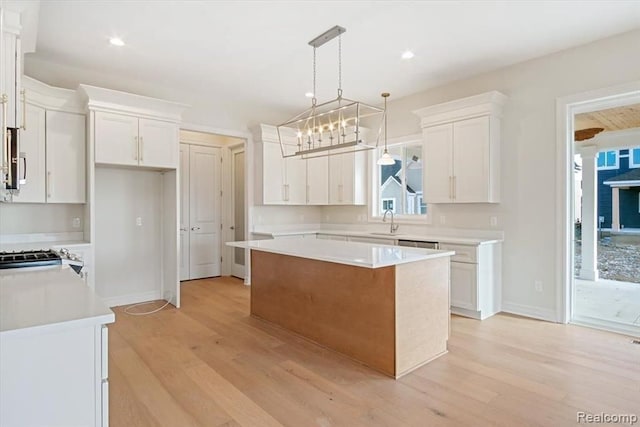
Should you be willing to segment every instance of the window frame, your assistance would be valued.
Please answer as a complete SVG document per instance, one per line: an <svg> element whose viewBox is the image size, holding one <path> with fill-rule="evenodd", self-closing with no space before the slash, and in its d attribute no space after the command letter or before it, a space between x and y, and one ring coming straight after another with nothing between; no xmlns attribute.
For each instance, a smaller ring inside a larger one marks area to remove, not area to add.
<svg viewBox="0 0 640 427"><path fill-rule="evenodd" d="M368 222L382 222L382 213L379 213L378 204L379 197L378 193L380 185L378 183L380 179L379 172L379 165L376 164L381 152L384 148L382 139L378 148L370 151L369 156L369 165L368 196ZM421 145L423 158L424 158L424 147L422 133L408 135L387 140L387 144L388 148L394 148L411 145ZM394 214L394 221L398 223L415 224L431 224L430 207L427 203L427 214ZM421 197L424 198L424 187ZM397 200L394 207L397 209ZM424 182L424 174L423 176L423 184Z"/></svg>
<svg viewBox="0 0 640 427"><path fill-rule="evenodd" d="M639 154L640 156L640 147L636 147L638 148L629 148L629 168L636 168L640 167L640 162L636 163L634 161L634 153L636 150Z"/></svg>
<svg viewBox="0 0 640 427"><path fill-rule="evenodd" d="M596 158L596 162L597 170L612 170L619 169L620 165L620 151L618 150L606 150L606 149L598 152ZM607 156L606 158L608 152L612 152L615 153L615 160L614 165L608 165L606 164ZM605 161L605 165L603 166L598 166L598 157L599 157L602 152L604 155Z"/></svg>

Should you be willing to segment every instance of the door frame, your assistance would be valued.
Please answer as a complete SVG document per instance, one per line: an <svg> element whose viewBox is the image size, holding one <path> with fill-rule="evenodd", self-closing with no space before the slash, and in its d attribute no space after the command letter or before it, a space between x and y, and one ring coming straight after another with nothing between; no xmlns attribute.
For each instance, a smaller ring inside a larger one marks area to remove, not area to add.
<svg viewBox="0 0 640 427"><path fill-rule="evenodd" d="M246 142L233 145L228 147L229 163L229 194L230 194L228 206L228 220L224 223L229 224L235 223L235 190L234 186L235 180L235 171L233 157L235 154L244 153L245 186L244 191L244 198L243 202L245 207L244 212L244 234L243 239L247 240L247 229L248 224L247 184L246 178L247 162ZM228 255L230 271L230 275L244 279L247 275L246 264L248 260L247 254L245 251L245 266L235 264L234 248L228 248ZM235 231L227 227L226 230L228 234L226 241L231 241L235 240Z"/></svg>
<svg viewBox="0 0 640 427"><path fill-rule="evenodd" d="M640 80L623 84L594 90L557 98L556 103L556 183L556 251L559 261L556 265L556 318L559 323L569 323L573 317L573 301L574 280L573 273L574 257L573 240L574 234L573 219L575 215L574 196L573 162L574 156L574 116L577 114L601 110L640 102Z"/></svg>

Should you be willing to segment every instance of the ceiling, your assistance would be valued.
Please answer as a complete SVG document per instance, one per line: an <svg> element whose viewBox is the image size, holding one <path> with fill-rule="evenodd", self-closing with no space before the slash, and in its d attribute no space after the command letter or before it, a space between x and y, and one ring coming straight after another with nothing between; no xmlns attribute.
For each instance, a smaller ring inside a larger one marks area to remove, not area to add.
<svg viewBox="0 0 640 427"><path fill-rule="evenodd" d="M189 1L67 1L47 0L40 3L36 52L25 56L26 74L53 85L74 88L81 82L187 103L194 107L187 115L187 120L218 127L240 129L257 122L277 123L307 107L310 101L303 95L312 89L312 49L307 42L337 23L348 30L342 37L344 96L381 105L380 92L391 91L390 101L425 89L541 56L640 27L640 1L557 1L541 3L537 1L424 1ZM335 98L337 83L337 43L333 41L318 49L318 101ZM122 37L127 44L120 48L109 45L108 38L115 35ZM415 51L415 58L403 61L399 56L406 48Z"/></svg>
<svg viewBox="0 0 640 427"><path fill-rule="evenodd" d="M640 128L640 104L634 104L632 105L624 106L592 112L577 114L574 120L574 126L576 130L580 130L592 128L600 128L604 131L613 131L634 128Z"/></svg>

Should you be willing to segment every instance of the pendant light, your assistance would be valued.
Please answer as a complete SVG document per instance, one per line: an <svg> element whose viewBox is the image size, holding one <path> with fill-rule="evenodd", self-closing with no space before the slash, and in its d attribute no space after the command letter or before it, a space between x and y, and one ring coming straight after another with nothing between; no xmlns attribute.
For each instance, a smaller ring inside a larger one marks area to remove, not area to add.
<svg viewBox="0 0 640 427"><path fill-rule="evenodd" d="M382 155L377 162L378 165L392 165L396 163L392 156L388 153L387 144L387 98L391 95L385 92L380 95L384 98L384 151Z"/></svg>
<svg viewBox="0 0 640 427"><path fill-rule="evenodd" d="M308 43L313 49L313 92L308 93L311 97L311 107L276 127L283 157L298 157L304 159L350 153L378 148L380 137L380 131L376 134L367 132L362 126L363 119L376 128L380 129L384 110L378 107L343 97L342 84L342 35L347 29L336 25L312 40ZM338 77L337 98L318 104L316 82L316 50L333 39L337 39L338 67Z"/></svg>

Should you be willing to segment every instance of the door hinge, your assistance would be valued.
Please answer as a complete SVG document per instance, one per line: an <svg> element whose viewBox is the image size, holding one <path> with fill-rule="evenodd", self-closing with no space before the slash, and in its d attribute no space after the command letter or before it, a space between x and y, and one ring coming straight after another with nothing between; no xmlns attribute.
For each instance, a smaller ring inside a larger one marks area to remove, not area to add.
<svg viewBox="0 0 640 427"><path fill-rule="evenodd" d="M220 191L220 197L224 196L223 195L223 191Z"/></svg>
<svg viewBox="0 0 640 427"><path fill-rule="evenodd" d="M224 158L220 157L220 162L223 163L223 159Z"/></svg>
<svg viewBox="0 0 640 427"><path fill-rule="evenodd" d="M223 226L222 222L220 225L220 230L222 230Z"/></svg>
<svg viewBox="0 0 640 427"><path fill-rule="evenodd" d="M223 260L223 257L220 257L220 262L224 261Z"/></svg>

